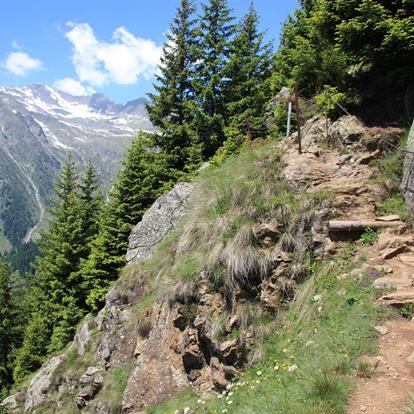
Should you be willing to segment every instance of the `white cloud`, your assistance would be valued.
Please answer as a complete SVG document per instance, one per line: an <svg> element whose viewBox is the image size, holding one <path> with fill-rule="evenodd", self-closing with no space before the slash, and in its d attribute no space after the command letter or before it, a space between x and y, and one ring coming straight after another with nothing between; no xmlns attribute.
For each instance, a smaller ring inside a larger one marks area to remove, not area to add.
<svg viewBox="0 0 414 414"><path fill-rule="evenodd" d="M58 89L71 95L76 96L82 96L89 95L95 92L93 88L83 85L78 81L69 77L64 78L56 80L53 85Z"/></svg>
<svg viewBox="0 0 414 414"><path fill-rule="evenodd" d="M14 74L18 76L26 76L29 72L37 70L41 70L43 67L43 63L38 59L30 57L27 53L21 52L11 52L6 59L4 66L7 70Z"/></svg>
<svg viewBox="0 0 414 414"><path fill-rule="evenodd" d="M85 82L97 87L111 83L127 85L136 83L140 77L149 78L156 72L159 63L161 52L161 47L151 40L134 36L123 27L119 27L114 31L111 42L104 42L98 40L89 24L85 23L69 23L70 31L66 32L66 36L72 44L73 48L72 60L77 74L81 82Z"/></svg>

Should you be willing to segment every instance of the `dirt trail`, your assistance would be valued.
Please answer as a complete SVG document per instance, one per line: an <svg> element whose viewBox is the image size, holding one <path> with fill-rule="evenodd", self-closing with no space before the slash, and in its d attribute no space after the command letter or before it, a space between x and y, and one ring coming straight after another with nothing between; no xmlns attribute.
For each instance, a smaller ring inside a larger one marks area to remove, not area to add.
<svg viewBox="0 0 414 414"><path fill-rule="evenodd" d="M333 194L333 205L335 218L363 220L376 218L376 206L382 202L386 196L384 189L375 179L377 171L368 163L378 155L379 150L369 150L362 145L360 140L352 140L343 146L341 151L330 148L320 148L320 137L325 134L324 126L318 119L307 123L303 145L304 151L302 155L297 154L296 134L284 142L285 177L291 184L311 192L323 190ZM414 396L414 321L399 316L386 322L384 326L378 327L379 349L378 356L372 358L376 367L375 375L369 379L359 378L356 390L350 401L348 414L403 414L412 393ZM363 249L368 261L363 271L371 276L375 287L392 287L393 291L379 299L379 303L388 306L400 307L406 304L414 303L414 233L405 226L397 229L382 231L378 242L373 246ZM348 118L343 120L336 132L346 140L353 134L369 135L369 131L354 119Z"/></svg>
<svg viewBox="0 0 414 414"><path fill-rule="evenodd" d="M373 377L369 379L358 378L357 390L352 398L348 414L402 414L406 408L411 396L414 395L414 321L400 316L388 321L381 327L376 327L379 331L379 352L376 360L378 364ZM412 231L402 229L398 231L387 230L382 233L377 243L366 251L369 266L366 270L375 276L377 270L381 271L380 277L376 278L373 283L375 287L388 287L394 289L390 293L383 296L378 302L386 306L391 305L398 308L414 302L414 237Z"/></svg>
<svg viewBox="0 0 414 414"><path fill-rule="evenodd" d="M402 414L410 398L410 395L414 393L414 363L406 362L414 350L414 321L409 321L406 319L401 318L389 321L384 325L387 329L388 333L380 338L379 346L380 348L377 359L379 363L375 374L373 378L367 380L362 378L358 380L357 389L351 400L348 414Z"/></svg>

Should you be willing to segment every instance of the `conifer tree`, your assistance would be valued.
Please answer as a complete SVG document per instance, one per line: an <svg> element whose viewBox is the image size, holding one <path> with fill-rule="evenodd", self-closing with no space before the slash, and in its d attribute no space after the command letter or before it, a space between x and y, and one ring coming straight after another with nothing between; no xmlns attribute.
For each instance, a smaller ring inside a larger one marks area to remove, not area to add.
<svg viewBox="0 0 414 414"><path fill-rule="evenodd" d="M50 211L49 229L43 234L39 244L40 253L35 264L35 272L30 287L31 292L30 301L32 313L28 322L22 347L18 350L14 378L19 381L26 374L39 366L47 354L61 349L73 336L76 324L86 312L85 301L81 294L81 285L82 279L79 271L80 261L88 256L89 250L88 241L93 239L96 234L96 222L99 209L99 198L96 194L97 190L97 180L93 166L89 165L80 184L74 161L69 157L55 186L55 199ZM39 331L39 337L35 336Z"/></svg>
<svg viewBox="0 0 414 414"><path fill-rule="evenodd" d="M79 185L79 195L82 224L82 236L86 249L98 232L98 219L101 207L103 202L102 195L99 190L99 180L95 169L91 161L89 161L85 172ZM89 252L86 253L86 257L89 253Z"/></svg>
<svg viewBox="0 0 414 414"><path fill-rule="evenodd" d="M14 285L12 274L12 270L7 260L3 257L0 261L0 397L2 397L7 389L12 384L12 352L15 348L20 338L19 331L19 324L18 305L16 299L17 294Z"/></svg>
<svg viewBox="0 0 414 414"><path fill-rule="evenodd" d="M200 109L197 118L197 131L200 140L204 145L204 155L206 159L212 156L225 139L224 128L226 124L225 89L226 79L224 71L230 55L230 42L234 34L235 28L227 0L209 0L208 4L202 5L203 14L200 20L199 54L197 69L197 98L200 102Z"/></svg>
<svg viewBox="0 0 414 414"><path fill-rule="evenodd" d="M51 324L49 320L39 312L34 312L24 332L24 338L22 347L17 351L16 364L13 373L13 378L15 382L19 383L29 374L37 369L42 365L47 353L47 348L50 340Z"/></svg>
<svg viewBox="0 0 414 414"><path fill-rule="evenodd" d="M149 94L151 101L147 106L150 119L155 126L161 130L156 143L167 156L168 163L171 168L181 171L188 167L189 149L200 144L195 133L195 115L197 107L195 100L194 75L196 56L196 40L197 34L194 17L195 8L191 0L181 0L176 16L171 25L161 59L160 74L156 76L155 93ZM196 159L194 150L192 150L192 160Z"/></svg>
<svg viewBox="0 0 414 414"><path fill-rule="evenodd" d="M272 54L270 45L264 42L264 33L259 31L259 17L252 4L247 13L237 26L236 35L232 44L232 53L226 69L226 74L229 79L226 95L227 99L227 109L230 120L229 135L248 135L251 129L263 129L265 125L265 108L270 96L270 85L269 78L271 71Z"/></svg>
<svg viewBox="0 0 414 414"><path fill-rule="evenodd" d="M169 173L163 153L155 150L153 140L148 134L141 134L140 138L134 141L123 163L123 168L118 175L118 179L115 183L108 202L102 212L99 225L99 233L92 243L91 252L87 260L82 261L80 274L83 276L82 289L87 298L90 309L95 310L103 300L108 289L109 283L117 277L117 272L125 263L125 256L128 245L128 238L133 226L139 222L146 210L163 192L173 180Z"/></svg>

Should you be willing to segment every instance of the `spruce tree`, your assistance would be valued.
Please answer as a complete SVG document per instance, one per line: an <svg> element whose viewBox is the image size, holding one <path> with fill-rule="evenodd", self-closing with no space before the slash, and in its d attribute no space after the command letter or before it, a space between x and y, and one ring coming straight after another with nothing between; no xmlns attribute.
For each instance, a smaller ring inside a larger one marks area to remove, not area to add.
<svg viewBox="0 0 414 414"><path fill-rule="evenodd" d="M197 130L200 140L204 145L204 158L212 156L225 139L224 129L227 116L225 103L226 77L224 71L230 55L230 42L234 34L235 28L227 0L209 0L208 4L202 5L203 14L200 20L199 55L197 70L197 98L200 102L200 111L197 117Z"/></svg>
<svg viewBox="0 0 414 414"><path fill-rule="evenodd" d="M24 332L24 338L22 347L17 351L16 364L13 373L13 378L15 382L19 383L29 374L39 368L40 368L45 359L47 352L47 348L50 340L51 324L47 317L38 312L34 312Z"/></svg>
<svg viewBox="0 0 414 414"><path fill-rule="evenodd" d="M154 148L153 137L146 134L141 134L140 138L134 141L123 163L123 168L119 173L108 201L101 214L98 234L91 244L91 253L87 260L83 260L79 274L82 275L82 290L87 297L87 302L90 309L96 310L103 300L110 282L116 279L118 270L125 265L125 256L128 245L128 238L133 226L139 222L148 207L166 190L175 179L169 173L164 155Z"/></svg>
<svg viewBox="0 0 414 414"><path fill-rule="evenodd" d="M155 93L149 94L151 101L147 106L150 120L160 131L156 144L166 154L169 167L181 171L186 167L192 169L189 165L189 152L191 147L201 147L195 132L195 115L197 107L195 99L194 74L196 60L197 32L194 18L195 8L191 0L181 0L179 9L167 35L167 41L163 49L160 67L160 74L156 76ZM194 155L201 150L197 151L193 149L191 153L192 162L200 157Z"/></svg>
<svg viewBox="0 0 414 414"><path fill-rule="evenodd" d="M12 352L15 348L20 338L19 331L20 330L17 299L17 294L12 274L13 272L6 258L0 259L0 397L4 396L5 393L12 383L12 367L13 363L12 356Z"/></svg>
<svg viewBox="0 0 414 414"><path fill-rule="evenodd" d="M93 166L89 165L80 184L74 161L69 157L55 186L55 199L50 210L50 217L47 231L43 233L39 245L40 254L37 258L35 265L35 273L30 282L30 301L32 312L26 329L25 338L22 346L18 352L14 377L19 380L30 371L37 368L49 353L59 350L72 338L77 323L86 312L85 298L81 293L82 276L79 272L81 259L86 259L90 252L88 242L95 237L97 230L97 217L100 202L97 194L97 180ZM35 337L38 330L40 337Z"/></svg>
<svg viewBox="0 0 414 414"><path fill-rule="evenodd" d="M90 243L96 235L98 231L98 219L103 200L102 195L99 190L99 179L95 169L91 161L89 161L85 172L79 185L79 197L81 214L82 232L82 236L86 250ZM89 250L83 255L88 256Z"/></svg>
<svg viewBox="0 0 414 414"><path fill-rule="evenodd" d="M249 135L252 130L263 130L265 126L265 114L266 106L270 98L270 84L269 79L271 72L272 53L270 45L264 42L264 33L259 31L259 17L252 4L247 13L238 25L235 37L232 43L232 53L226 69L226 75L229 79L226 94L227 100L226 105L230 122L229 135Z"/></svg>

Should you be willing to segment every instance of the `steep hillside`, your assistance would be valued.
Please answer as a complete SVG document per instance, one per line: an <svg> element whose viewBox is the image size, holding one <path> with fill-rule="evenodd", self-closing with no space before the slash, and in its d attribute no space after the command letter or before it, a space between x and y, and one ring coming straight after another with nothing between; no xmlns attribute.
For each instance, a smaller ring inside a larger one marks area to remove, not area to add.
<svg viewBox="0 0 414 414"><path fill-rule="evenodd" d="M395 217L380 217L382 212L393 213L384 207L389 188L383 175L383 157L389 158L388 142L397 142L402 131L366 128L354 117L344 117L329 126L329 144L326 140L325 119L313 118L304 127L303 154L297 155L297 134L279 142L254 143L240 155L230 159L220 167L209 167L192 184L181 183L158 200L132 232L127 257L130 262L106 297L106 304L96 317L90 316L82 323L74 340L62 354L53 357L13 395L4 401L11 412L62 413L187 413L202 412L344 413L355 376L365 372L358 358L375 350L375 329L385 311L373 303L378 294L372 286L372 270L382 276L381 264L370 267L361 247L377 240L368 231L357 244L348 241L361 236L361 232L346 234L345 238L329 230L328 219L369 220L382 226L399 226L399 232L406 227Z"/></svg>
<svg viewBox="0 0 414 414"><path fill-rule="evenodd" d="M44 210L51 196L51 190L62 162L70 152L76 161L83 165L90 159L94 162L104 184L107 185L119 167L119 162L128 146L139 130L154 130L145 111L145 100L140 99L121 105L112 102L102 95L96 94L91 96L75 97L43 85L32 85L19 88L0 88L0 219L4 235L14 247L23 240L28 241L36 232L37 225L44 217Z"/></svg>

